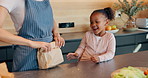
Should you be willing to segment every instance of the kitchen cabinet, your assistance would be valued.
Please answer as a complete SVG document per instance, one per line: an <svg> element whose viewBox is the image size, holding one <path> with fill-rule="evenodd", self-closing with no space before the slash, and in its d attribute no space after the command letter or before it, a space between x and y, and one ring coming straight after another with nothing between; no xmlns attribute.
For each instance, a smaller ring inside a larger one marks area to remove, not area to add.
<svg viewBox="0 0 148 78"><path fill-rule="evenodd" d="M144 33L140 33L132 34L134 33L126 35L119 36L121 35L115 35L116 39L116 45L117 43L116 48L116 55L124 54L131 53L133 52L138 45L138 44L142 44L141 49L140 47L139 51L143 51L148 50L148 37L147 39L148 35L148 32L142 32Z"/></svg>
<svg viewBox="0 0 148 78"><path fill-rule="evenodd" d="M147 36L148 38L148 32L138 31L136 32L119 32L115 34L114 33L116 40L116 51L115 55L119 55L123 54L132 53L138 44L142 44L142 45L140 49L140 51L143 51L148 50L148 41ZM83 34L79 34L79 35L75 34L75 35L73 33L72 37L70 33L68 39L65 38L67 37L64 37L66 41L65 42L65 46L61 48L62 52L63 52L64 62L61 64L68 63L77 62L77 60L72 60L68 61L66 58L66 55L70 52L75 52L79 45L81 41L82 37L82 36L81 35L85 35ZM12 45L8 46L1 46L0 49L0 62L6 62L9 70L10 72L12 67L13 54L14 50ZM73 36L77 36L81 36L80 38L74 39L73 40ZM68 36L67 34L66 36Z"/></svg>
<svg viewBox="0 0 148 78"><path fill-rule="evenodd" d="M141 47L139 51L143 51L148 50L148 43L142 43Z"/></svg>
<svg viewBox="0 0 148 78"><path fill-rule="evenodd" d="M11 61L13 60L9 61L6 62L7 66L9 72L12 72L12 68L13 62Z"/></svg>
<svg viewBox="0 0 148 78"><path fill-rule="evenodd" d="M140 52L141 51L143 51L148 50L148 33L144 33L146 34L142 34L136 35L136 42L137 46L139 44L141 44Z"/></svg>
<svg viewBox="0 0 148 78"><path fill-rule="evenodd" d="M116 40L116 46L117 46L130 45L135 44L135 35L131 35L127 36L115 36Z"/></svg>
<svg viewBox="0 0 148 78"><path fill-rule="evenodd" d="M135 48L136 43L135 45L136 40L135 39L135 35L129 35L127 36L115 36L116 40L116 51L115 55L125 54L130 53L132 53Z"/></svg>
<svg viewBox="0 0 148 78"><path fill-rule="evenodd" d="M70 63L77 62L78 60L77 59L71 60L67 60L66 55L68 54L63 54L64 60L65 61L61 64Z"/></svg>
<svg viewBox="0 0 148 78"><path fill-rule="evenodd" d="M11 47L7 47L6 51L7 55L7 57L6 55L7 60L12 60L13 58L14 49L13 46L9 46Z"/></svg>
<svg viewBox="0 0 148 78"><path fill-rule="evenodd" d="M121 46L116 48L116 50L115 55L119 55L123 54L132 53L135 48L135 45L130 45L126 46Z"/></svg>
<svg viewBox="0 0 148 78"><path fill-rule="evenodd" d="M0 47L0 61L6 60L6 48Z"/></svg>
<svg viewBox="0 0 148 78"><path fill-rule="evenodd" d="M63 52L64 62L61 64L68 63L77 62L77 60L69 60L71 61L67 60L66 55L71 52L75 52L79 45L81 41L81 39L76 39L74 40L66 40L65 42L65 46L61 48L62 52Z"/></svg>
<svg viewBox="0 0 148 78"><path fill-rule="evenodd" d="M6 46L2 47L1 45L0 50L0 62L6 62L8 69L10 72L12 69L12 65L13 55L14 51L13 46Z"/></svg>
<svg viewBox="0 0 148 78"><path fill-rule="evenodd" d="M136 35L136 42L137 44L142 43L147 43L148 41L148 31L147 33L141 34Z"/></svg>
<svg viewBox="0 0 148 78"><path fill-rule="evenodd" d="M75 40L66 40L65 42L65 46L61 48L62 52L66 54L70 52L75 52L75 51L78 47L81 41L81 39L77 39Z"/></svg>
<svg viewBox="0 0 148 78"><path fill-rule="evenodd" d="M0 49L0 62L2 62L4 60L12 60L13 59L13 55L14 51L13 46L1 46Z"/></svg>
<svg viewBox="0 0 148 78"><path fill-rule="evenodd" d="M116 51L115 55L125 54L130 53L132 53L135 48L135 35L130 35L126 36L115 36L116 40Z"/></svg>

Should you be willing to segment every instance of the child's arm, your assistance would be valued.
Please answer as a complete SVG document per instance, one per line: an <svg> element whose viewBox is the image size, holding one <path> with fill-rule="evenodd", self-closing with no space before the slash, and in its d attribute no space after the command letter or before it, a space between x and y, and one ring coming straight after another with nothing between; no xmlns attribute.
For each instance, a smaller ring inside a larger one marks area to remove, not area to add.
<svg viewBox="0 0 148 78"><path fill-rule="evenodd" d="M85 48L86 44L86 34L82 39L80 44L78 48L78 49L74 52L78 54L78 58L80 58Z"/></svg>
<svg viewBox="0 0 148 78"><path fill-rule="evenodd" d="M86 43L86 37L84 35L83 39L82 39L80 44L78 48L75 52L76 53L68 53L67 58L69 60L73 59L77 59L80 58L84 50Z"/></svg>
<svg viewBox="0 0 148 78"><path fill-rule="evenodd" d="M92 62L93 61L95 63L99 63L100 61L100 57L99 59L98 55L95 55L90 58Z"/></svg>
<svg viewBox="0 0 148 78"><path fill-rule="evenodd" d="M115 54L115 51L116 43L114 35L113 34L110 38L108 47L106 52L100 55L95 55L91 57L91 60L96 63L105 61L109 60L113 58Z"/></svg>
<svg viewBox="0 0 148 78"><path fill-rule="evenodd" d="M69 60L74 59L78 59L78 54L76 53L68 53L67 58Z"/></svg>
<svg viewBox="0 0 148 78"><path fill-rule="evenodd" d="M114 36L113 33L110 39L108 47L106 52L103 54L99 56L100 62L110 60L114 57L115 53L116 45L116 41Z"/></svg>

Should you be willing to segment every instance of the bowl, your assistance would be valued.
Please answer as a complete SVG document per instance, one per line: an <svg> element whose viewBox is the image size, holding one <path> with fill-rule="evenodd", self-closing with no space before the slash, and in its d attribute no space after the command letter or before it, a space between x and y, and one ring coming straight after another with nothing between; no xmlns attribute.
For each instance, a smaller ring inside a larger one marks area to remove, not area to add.
<svg viewBox="0 0 148 78"><path fill-rule="evenodd" d="M105 31L111 33L116 33L120 30L118 29L115 30Z"/></svg>
<svg viewBox="0 0 148 78"><path fill-rule="evenodd" d="M133 32L131 31L135 31L139 29L137 28L125 28L122 30Z"/></svg>
<svg viewBox="0 0 148 78"><path fill-rule="evenodd" d="M111 78L114 78L114 75L120 72L121 69L118 69L114 71L111 73ZM137 68L144 72L146 70L148 70L148 67L134 67Z"/></svg>

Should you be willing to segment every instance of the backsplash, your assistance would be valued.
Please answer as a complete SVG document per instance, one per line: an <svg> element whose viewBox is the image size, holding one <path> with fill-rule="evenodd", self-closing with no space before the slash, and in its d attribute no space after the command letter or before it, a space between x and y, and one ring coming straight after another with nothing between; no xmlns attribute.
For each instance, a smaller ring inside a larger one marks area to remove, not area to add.
<svg viewBox="0 0 148 78"><path fill-rule="evenodd" d="M57 23L57 25L60 23L70 22L74 22L75 27L65 28L59 28L59 32L61 33L78 32L84 32L88 30L90 30L89 25L89 17L93 10L98 9L100 9L106 7L111 7L114 2L119 1L117 0L51 0L51 4L53 9L54 17L54 18ZM120 19L120 17L119 17L115 19L115 20L110 23L110 25L117 25L118 28L122 28L124 24L124 23L127 19L127 16L123 14ZM7 16L6 20L5 20L3 28L6 29L14 29L14 27L12 22L9 16ZM147 17L148 19L148 10L146 10L141 12L135 17ZM148 3L148 1L146 0L142 0L144 1Z"/></svg>

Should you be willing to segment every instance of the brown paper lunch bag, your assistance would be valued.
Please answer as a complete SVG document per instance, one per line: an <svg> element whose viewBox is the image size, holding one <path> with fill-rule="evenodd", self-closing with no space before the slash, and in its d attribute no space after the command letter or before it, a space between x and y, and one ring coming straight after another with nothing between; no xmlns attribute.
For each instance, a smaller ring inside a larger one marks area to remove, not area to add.
<svg viewBox="0 0 148 78"><path fill-rule="evenodd" d="M51 51L47 52L42 52L42 51L40 48L37 53L37 57L38 61L39 69L46 69L54 67L58 65L64 61L61 49L60 48L55 46L55 42L51 42L51 47L52 47Z"/></svg>
<svg viewBox="0 0 148 78"><path fill-rule="evenodd" d="M6 63L4 62L5 63L0 63L0 78L14 78L14 74L9 72L8 71Z"/></svg>

